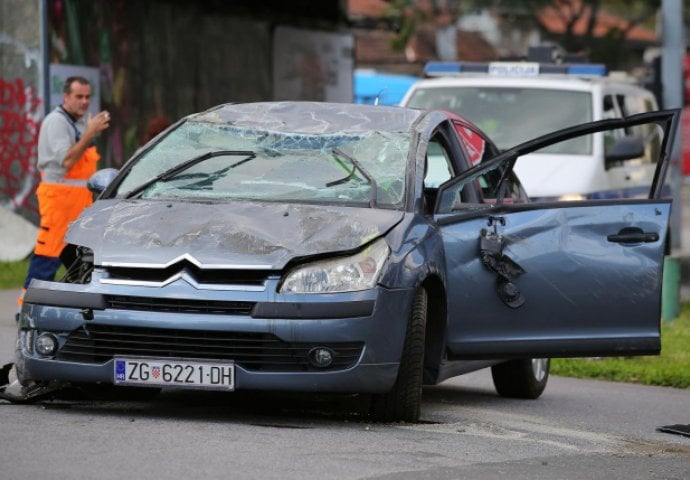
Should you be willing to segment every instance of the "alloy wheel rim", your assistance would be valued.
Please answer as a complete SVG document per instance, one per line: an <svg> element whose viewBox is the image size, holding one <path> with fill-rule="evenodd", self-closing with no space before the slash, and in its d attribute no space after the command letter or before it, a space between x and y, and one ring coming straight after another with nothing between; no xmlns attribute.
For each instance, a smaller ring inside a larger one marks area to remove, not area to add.
<svg viewBox="0 0 690 480"><path fill-rule="evenodd" d="M545 377L547 372L548 358L532 358L532 371L535 379L539 382L543 381Z"/></svg>

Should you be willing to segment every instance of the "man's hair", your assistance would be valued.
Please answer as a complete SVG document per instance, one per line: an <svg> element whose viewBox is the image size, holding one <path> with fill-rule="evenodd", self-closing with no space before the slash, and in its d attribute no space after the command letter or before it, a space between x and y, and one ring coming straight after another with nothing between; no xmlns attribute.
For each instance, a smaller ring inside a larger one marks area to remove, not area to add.
<svg viewBox="0 0 690 480"><path fill-rule="evenodd" d="M90 82L85 78L81 76L69 76L65 81L63 88L63 93L67 94L71 93L72 84L75 82L79 83L83 85L90 85Z"/></svg>

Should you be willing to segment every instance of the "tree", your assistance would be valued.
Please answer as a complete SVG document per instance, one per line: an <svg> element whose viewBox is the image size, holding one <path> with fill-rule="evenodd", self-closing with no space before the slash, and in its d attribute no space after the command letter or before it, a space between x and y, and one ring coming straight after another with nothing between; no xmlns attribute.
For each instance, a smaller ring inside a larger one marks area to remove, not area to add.
<svg viewBox="0 0 690 480"><path fill-rule="evenodd" d="M520 19L524 23L531 24L540 31L543 37L558 42L567 52L580 52L586 54L591 61L605 63L612 69L624 68L631 63L639 63L639 59L631 50L627 41L631 31L638 26L646 26L653 30L656 16L662 0L453 0L390 0L386 15L389 22L396 27L397 35L393 42L393 49L403 50L420 24L431 20L441 12L449 12L456 17L464 12L489 9L505 21L510 22ZM544 12L549 12L559 18L564 28L562 33L554 34L544 22ZM620 18L622 22L610 25L602 32L600 22L603 13L609 13ZM686 18L690 19L690 2L685 2L684 13Z"/></svg>
<svg viewBox="0 0 690 480"><path fill-rule="evenodd" d="M630 33L635 27L652 23L652 27L662 0L511 0L494 2L499 15L514 14L514 9L521 9L526 12L539 12L530 15L535 25L545 38L550 38L558 43L568 52L584 53L591 61L604 63L612 69L623 69L631 63L639 63L639 58L635 57L628 44ZM548 18L558 18L563 28L562 34L555 34L546 22ZM616 17L621 21L603 25L601 18L605 12Z"/></svg>

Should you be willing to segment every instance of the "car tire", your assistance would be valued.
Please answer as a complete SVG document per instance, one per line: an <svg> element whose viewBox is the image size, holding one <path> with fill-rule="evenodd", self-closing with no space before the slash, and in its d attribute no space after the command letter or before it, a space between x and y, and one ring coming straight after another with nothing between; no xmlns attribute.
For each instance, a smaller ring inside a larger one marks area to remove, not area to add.
<svg viewBox="0 0 690 480"><path fill-rule="evenodd" d="M493 381L495 387L500 396L513 398L534 399L538 398L544 390L548 380L550 364L550 359L546 358L538 359L528 359L514 360L495 365L491 369Z"/></svg>
<svg viewBox="0 0 690 480"><path fill-rule="evenodd" d="M428 296L426 290L420 287L416 292L407 325L407 330L397 377L393 388L387 393L373 395L371 400L370 415L375 421L388 422L415 422L419 421L422 392L424 351Z"/></svg>

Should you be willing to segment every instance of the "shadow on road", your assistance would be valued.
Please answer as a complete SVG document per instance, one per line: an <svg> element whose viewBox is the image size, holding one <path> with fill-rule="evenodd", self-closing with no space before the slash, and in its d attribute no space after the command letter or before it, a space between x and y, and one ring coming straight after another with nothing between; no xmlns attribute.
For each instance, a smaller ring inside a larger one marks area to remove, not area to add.
<svg viewBox="0 0 690 480"><path fill-rule="evenodd" d="M278 428L313 428L310 424L354 422L368 423L372 421L368 415L369 395L359 395L271 392L212 392L177 390L162 390L143 388L83 385L64 389L26 406L67 412L88 413L126 417L131 421L139 418L241 423ZM424 404L452 404L456 406L484 405L503 400L494 393L480 388L451 386L453 387L428 387L424 389L422 411L426 410ZM421 423L438 423L423 416Z"/></svg>

